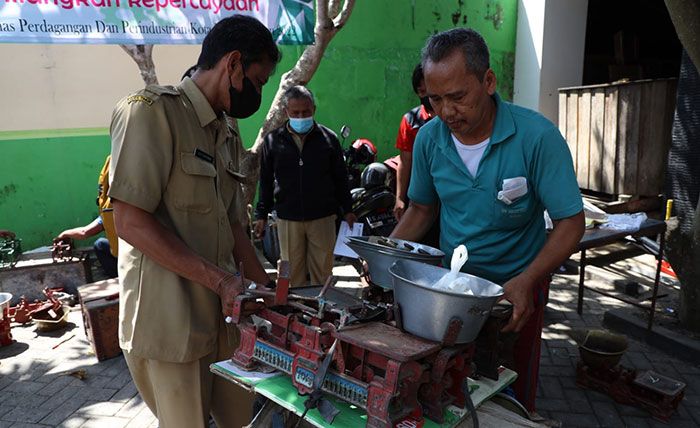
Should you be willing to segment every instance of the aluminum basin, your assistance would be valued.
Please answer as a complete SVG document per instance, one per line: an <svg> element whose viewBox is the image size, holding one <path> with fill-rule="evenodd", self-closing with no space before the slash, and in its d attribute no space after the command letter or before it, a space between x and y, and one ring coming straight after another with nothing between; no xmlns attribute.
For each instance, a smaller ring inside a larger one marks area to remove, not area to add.
<svg viewBox="0 0 700 428"><path fill-rule="evenodd" d="M363 259L367 262L369 272L372 282L383 288L389 289L393 288L392 278L389 272L389 268L396 260L414 260L433 265L437 265L442 261L442 256L428 256L420 254L407 252L400 252L392 253L384 250L383 247L376 245L368 245L364 243L360 243L349 239L346 244L352 249Z"/></svg>
<svg viewBox="0 0 700 428"><path fill-rule="evenodd" d="M355 236L347 238L349 241L367 248L375 248L382 251L393 254L412 254L423 257L436 257L443 258L445 255L441 250L422 244L411 241L385 237L381 236ZM380 241L390 241L396 245L396 247L381 244Z"/></svg>
<svg viewBox="0 0 700 428"><path fill-rule="evenodd" d="M456 343L468 343L474 341L487 319L493 306L503 294L502 287L485 279L465 273L458 274L471 280L470 288L474 295L468 295L431 287L450 271L444 268L408 260L398 260L388 269L393 279L394 293L394 301L400 305L403 329L412 334L430 340L440 342L442 341L451 319L455 317L462 321L462 327L457 337Z"/></svg>

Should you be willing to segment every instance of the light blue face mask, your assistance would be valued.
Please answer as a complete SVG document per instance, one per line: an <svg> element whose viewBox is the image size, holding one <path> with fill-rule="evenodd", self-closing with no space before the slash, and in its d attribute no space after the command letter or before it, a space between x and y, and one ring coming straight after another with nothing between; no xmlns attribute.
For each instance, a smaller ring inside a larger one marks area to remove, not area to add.
<svg viewBox="0 0 700 428"><path fill-rule="evenodd" d="M294 131L298 133L303 134L307 133L312 127L314 123L313 116L305 118L289 118L289 122L290 126Z"/></svg>

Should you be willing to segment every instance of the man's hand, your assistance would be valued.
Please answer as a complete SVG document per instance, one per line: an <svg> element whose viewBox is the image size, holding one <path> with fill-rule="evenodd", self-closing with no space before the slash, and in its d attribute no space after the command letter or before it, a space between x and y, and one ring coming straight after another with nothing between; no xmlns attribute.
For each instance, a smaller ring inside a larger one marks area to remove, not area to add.
<svg viewBox="0 0 700 428"><path fill-rule="evenodd" d="M357 218L355 214L351 212L346 214L345 213L344 219L348 224L350 228L353 228L354 223L357 221Z"/></svg>
<svg viewBox="0 0 700 428"><path fill-rule="evenodd" d="M261 238L264 236L266 224L268 222L264 219L259 219L254 222L254 231L255 235L257 238Z"/></svg>
<svg viewBox="0 0 700 428"><path fill-rule="evenodd" d="M519 332L524 326L534 311L533 290L535 283L527 276L523 272L504 284L504 298L513 304L513 312L509 323L503 328L502 332L511 332L509 331Z"/></svg>
<svg viewBox="0 0 700 428"><path fill-rule="evenodd" d="M219 282L216 289L217 293L220 297L222 306L222 311L225 316L229 316L232 313L236 297L244 291L244 283L241 275L239 273L235 274L229 274L223 277Z"/></svg>
<svg viewBox="0 0 700 428"><path fill-rule="evenodd" d="M398 222L400 220L404 213L406 208L406 205L404 201L399 198L396 198L395 207L394 205L393 213Z"/></svg>

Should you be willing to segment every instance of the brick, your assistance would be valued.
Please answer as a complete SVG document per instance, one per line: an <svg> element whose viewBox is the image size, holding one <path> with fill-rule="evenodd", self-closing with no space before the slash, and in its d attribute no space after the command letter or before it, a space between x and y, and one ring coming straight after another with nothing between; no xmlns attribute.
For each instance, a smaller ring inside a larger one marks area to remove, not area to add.
<svg viewBox="0 0 700 428"><path fill-rule="evenodd" d="M634 417L650 417L650 413L642 408L616 403L615 405L620 415Z"/></svg>
<svg viewBox="0 0 700 428"><path fill-rule="evenodd" d="M85 400L98 401L108 401L117 391L116 389L106 388L98 388L87 386L80 388L80 398Z"/></svg>
<svg viewBox="0 0 700 428"><path fill-rule="evenodd" d="M649 419L649 426L653 428L666 428L670 427L677 428L697 428L697 424L691 420L683 420L676 418L672 417L668 423L666 423L652 419Z"/></svg>
<svg viewBox="0 0 700 428"><path fill-rule="evenodd" d="M116 413L116 416L121 417L133 417L140 413L143 409L147 407L139 395L135 395L132 399L125 403L121 409Z"/></svg>
<svg viewBox="0 0 700 428"><path fill-rule="evenodd" d="M552 360L552 364L556 366L561 366L572 367L572 357L568 349L564 348L550 348L550 357Z"/></svg>
<svg viewBox="0 0 700 428"><path fill-rule="evenodd" d="M700 394L700 375L685 374L683 380L687 386L686 393Z"/></svg>
<svg viewBox="0 0 700 428"><path fill-rule="evenodd" d="M120 389L127 385L132 379L131 375L128 369L123 369L120 373L113 377L108 386L111 388Z"/></svg>
<svg viewBox="0 0 700 428"><path fill-rule="evenodd" d="M130 380L127 384L122 387L111 399L110 401L127 401L131 400L134 396L138 394L138 391L134 383Z"/></svg>
<svg viewBox="0 0 700 428"><path fill-rule="evenodd" d="M556 377L543 376L540 379L539 386L542 390L543 396L547 398L563 398L563 391L559 382Z"/></svg>
<svg viewBox="0 0 700 428"><path fill-rule="evenodd" d="M87 415L92 416L114 416L125 404L121 402L110 402L108 401L104 402L88 401L76 412L78 413Z"/></svg>
<svg viewBox="0 0 700 428"><path fill-rule="evenodd" d="M70 420L75 411L81 407L85 401L76 396L72 399L64 402L65 403L53 410L51 410L49 414L38 422L50 425L55 425L62 424L60 425L69 424L65 426L76 426L74 425L70 425L71 421ZM85 418L77 414L78 419L84 422Z"/></svg>
<svg viewBox="0 0 700 428"><path fill-rule="evenodd" d="M113 377L118 375L125 371L129 372L128 371L128 367L125 360L123 356L114 358L115 362L106 369L102 374L106 376L111 376Z"/></svg>
<svg viewBox="0 0 700 428"><path fill-rule="evenodd" d="M612 402L612 398L606 394L603 393L598 391L592 390L586 390L585 393L589 400L590 401L591 401L593 406L597 405L592 402Z"/></svg>
<svg viewBox="0 0 700 428"><path fill-rule="evenodd" d="M148 408L144 408L134 417L126 427L127 428L145 428L153 426L158 426L158 421L152 413Z"/></svg>
<svg viewBox="0 0 700 428"><path fill-rule="evenodd" d="M9 422L20 422L37 423L51 411L47 409L37 408L33 408L29 409L27 408L17 407L3 416L1 420Z"/></svg>
<svg viewBox="0 0 700 428"><path fill-rule="evenodd" d="M30 423L20 422L13 424L8 428L47 428L47 425Z"/></svg>
<svg viewBox="0 0 700 428"><path fill-rule="evenodd" d="M112 380L112 376L96 375L88 375L83 379L77 378L73 379L70 385L73 386L89 386L97 388L109 387Z"/></svg>
<svg viewBox="0 0 700 428"><path fill-rule="evenodd" d="M550 398L540 398L536 400L536 407L538 411L562 412L566 412L571 409L568 402L564 399Z"/></svg>
<svg viewBox="0 0 700 428"><path fill-rule="evenodd" d="M11 392L28 393L30 394L35 393L43 388L45 384L32 381L18 381L20 380L14 382L5 388L2 392Z"/></svg>
<svg viewBox="0 0 700 428"><path fill-rule="evenodd" d="M648 422L648 418L631 416L622 416L623 421L627 427L642 428L647 428L650 426Z"/></svg>
<svg viewBox="0 0 700 428"><path fill-rule="evenodd" d="M47 396L52 396L58 393L65 388L72 382L74 378L69 376L58 376L49 383L44 386L41 390L37 391L37 394Z"/></svg>
<svg viewBox="0 0 700 428"><path fill-rule="evenodd" d="M592 413L592 409L589 401L584 391L576 389L564 389L564 396L571 409L577 412Z"/></svg>
<svg viewBox="0 0 700 428"><path fill-rule="evenodd" d="M582 414L567 412L552 412L552 418L561 421L564 427L581 427L583 428L594 427L596 428L600 426L598 421L594 415L590 414Z"/></svg>
<svg viewBox="0 0 700 428"><path fill-rule="evenodd" d="M14 381L13 379L8 376L3 376L0 376L0 391L1 391L9 385L13 383Z"/></svg>
<svg viewBox="0 0 700 428"><path fill-rule="evenodd" d="M87 421L87 417L80 415L72 415L60 423L56 428L76 428L80 427Z"/></svg>
<svg viewBox="0 0 700 428"><path fill-rule="evenodd" d="M691 419L695 421L699 426L700 424L700 408L696 407L687 407L687 410L690 415Z"/></svg>
<svg viewBox="0 0 700 428"><path fill-rule="evenodd" d="M575 377L576 372L574 368L570 366L559 366L547 365L545 366L541 365L539 372L540 376L545 376L568 377Z"/></svg>
<svg viewBox="0 0 700 428"><path fill-rule="evenodd" d="M684 394L684 397L682 402L685 406L692 407L700 407L700 394L689 394L686 390L686 394Z"/></svg>
<svg viewBox="0 0 700 428"><path fill-rule="evenodd" d="M625 425L618 412L617 409L613 403L599 402L593 404L593 410L598 419L603 426L608 427L624 427Z"/></svg>
<svg viewBox="0 0 700 428"><path fill-rule="evenodd" d="M627 352L623 358L627 360L631 366L630 368L633 368L639 370L644 370L653 369L653 367L649 360L647 359L643 353L637 352Z"/></svg>
<svg viewBox="0 0 700 428"><path fill-rule="evenodd" d="M126 426L130 421L127 419L112 417L102 417L98 418L89 418L80 428L122 428Z"/></svg>
<svg viewBox="0 0 700 428"><path fill-rule="evenodd" d="M0 403L6 406L10 406L14 407L21 406L24 408L34 408L40 406L47 398L40 395L22 392L8 391L3 390L0 394Z"/></svg>
<svg viewBox="0 0 700 428"><path fill-rule="evenodd" d="M46 409L53 410L57 409L62 406L68 401L73 399L80 394L80 387L66 386L58 392L52 396L47 399L41 406L41 407Z"/></svg>

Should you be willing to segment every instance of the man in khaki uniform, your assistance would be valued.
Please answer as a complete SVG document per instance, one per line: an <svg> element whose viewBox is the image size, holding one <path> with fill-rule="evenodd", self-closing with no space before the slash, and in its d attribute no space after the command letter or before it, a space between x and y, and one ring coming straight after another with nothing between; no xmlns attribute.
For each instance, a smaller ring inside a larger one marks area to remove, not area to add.
<svg viewBox="0 0 700 428"><path fill-rule="evenodd" d="M109 194L113 202L116 227L120 239L119 272L121 289L119 339L134 381L143 399L158 418L160 427L204 428L210 413L220 428L238 427L249 422L252 401L250 395L221 379L214 379L208 368L211 363L230 357L238 342L237 329L224 323L224 314L230 311L234 299L245 287L236 265L241 262L248 278L260 284L269 282L240 221L243 209L239 181L242 177L238 170L240 143L234 128L228 126L224 112L235 118L247 118L259 108L262 89L279 59L279 52L269 31L257 19L235 15L218 22L205 38L195 74L175 87L150 86L120 101L114 110L111 127L112 147L111 180Z"/></svg>

